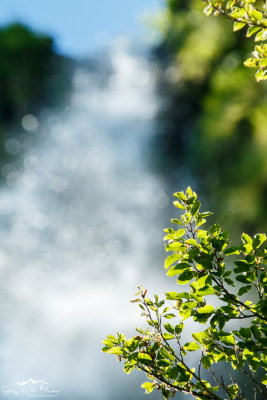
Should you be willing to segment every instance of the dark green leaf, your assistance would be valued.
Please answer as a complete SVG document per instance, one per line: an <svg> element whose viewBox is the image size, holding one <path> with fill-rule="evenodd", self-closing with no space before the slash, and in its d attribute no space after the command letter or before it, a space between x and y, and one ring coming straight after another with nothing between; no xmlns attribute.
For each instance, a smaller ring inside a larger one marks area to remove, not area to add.
<svg viewBox="0 0 267 400"><path fill-rule="evenodd" d="M169 323L165 323L167 324L164 324L165 329L170 333L174 333L174 329L172 325Z"/></svg>
<svg viewBox="0 0 267 400"><path fill-rule="evenodd" d="M188 271L184 271L179 277L177 281L178 284L186 284L190 282L194 276L194 272L190 270L186 270Z"/></svg>
<svg viewBox="0 0 267 400"><path fill-rule="evenodd" d="M148 365L152 363L152 359L150 355L146 353L140 352L138 354L138 359L141 363L145 364L149 364Z"/></svg>
<svg viewBox="0 0 267 400"><path fill-rule="evenodd" d="M225 282L229 285L230 285L234 287L235 286L234 281L229 278L225 278Z"/></svg>
<svg viewBox="0 0 267 400"><path fill-rule="evenodd" d="M193 206L191 212L193 216L195 216L199 210L199 209L201 205L202 204L198 201L196 201Z"/></svg>
<svg viewBox="0 0 267 400"><path fill-rule="evenodd" d="M266 235L264 234L256 234L253 239L253 243L252 244L254 249L256 249L260 247L265 241L266 239Z"/></svg>
<svg viewBox="0 0 267 400"><path fill-rule="evenodd" d="M237 275L236 278L236 280L240 282L249 284L250 282L245 275Z"/></svg>
<svg viewBox="0 0 267 400"><path fill-rule="evenodd" d="M202 359L202 364L205 369L207 369L212 365L213 361L211 357L209 356L203 356Z"/></svg>
<svg viewBox="0 0 267 400"><path fill-rule="evenodd" d="M176 334L178 334L179 335L182 331L184 326L183 323L181 323L175 326L175 330Z"/></svg>
<svg viewBox="0 0 267 400"><path fill-rule="evenodd" d="M172 267L171 267L167 273L167 275L171 277L174 276L181 274L184 271L182 270L189 269L190 267L190 265L186 263L180 263L176 265Z"/></svg>
<svg viewBox="0 0 267 400"><path fill-rule="evenodd" d="M240 254L240 248L238 247L229 247L231 248L227 248L224 252L225 255Z"/></svg>
<svg viewBox="0 0 267 400"><path fill-rule="evenodd" d="M251 331L256 340L259 340L261 338L261 334L260 330L257 326L253 325L250 328ZM266 366L267 368L267 365Z"/></svg>
<svg viewBox="0 0 267 400"><path fill-rule="evenodd" d="M238 294L240 296L241 296L249 291L252 287L251 285L246 285L248 286L244 286L239 289Z"/></svg>

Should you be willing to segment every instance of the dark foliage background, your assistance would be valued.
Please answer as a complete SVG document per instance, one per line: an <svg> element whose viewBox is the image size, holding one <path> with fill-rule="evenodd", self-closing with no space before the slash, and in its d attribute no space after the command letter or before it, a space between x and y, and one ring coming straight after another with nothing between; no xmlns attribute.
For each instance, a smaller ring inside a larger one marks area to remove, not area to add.
<svg viewBox="0 0 267 400"><path fill-rule="evenodd" d="M162 32L163 40L156 52L162 66L158 92L167 99L163 104L158 120L157 138L155 142L155 162L158 167L171 181L179 177L179 171L187 171L198 183L198 189L204 195L210 208L217 210L216 217L238 235L241 229L254 234L258 229L264 231L267 226L267 129L267 105L266 82L256 83L253 70L244 67L243 62L249 55L254 43L245 38L246 31L233 32L232 22L222 17L206 17L203 13L204 4L198 0L167 0L165 12L158 17L158 28Z"/></svg>

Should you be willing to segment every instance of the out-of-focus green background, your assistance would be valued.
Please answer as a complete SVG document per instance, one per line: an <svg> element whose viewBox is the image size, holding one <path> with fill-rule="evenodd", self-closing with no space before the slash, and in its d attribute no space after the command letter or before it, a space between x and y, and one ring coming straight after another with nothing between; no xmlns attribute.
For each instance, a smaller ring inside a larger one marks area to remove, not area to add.
<svg viewBox="0 0 267 400"><path fill-rule="evenodd" d="M203 3L198 0L167 0L164 12L158 15L156 20L151 20L151 25L161 30L163 34L163 40L158 49L159 58L163 60L160 91L167 98L159 118L159 128L155 146L160 152L155 151L158 167L172 179L177 171L186 169L196 182L200 192L204 195L210 208L216 211L216 217L236 234L243 230L254 233L258 230L263 231L267 229L267 101L266 82L257 84L254 77L255 71L244 67L243 62L249 56L254 47L253 39L245 39L246 31L233 32L232 22L222 17L206 17L203 13Z"/></svg>

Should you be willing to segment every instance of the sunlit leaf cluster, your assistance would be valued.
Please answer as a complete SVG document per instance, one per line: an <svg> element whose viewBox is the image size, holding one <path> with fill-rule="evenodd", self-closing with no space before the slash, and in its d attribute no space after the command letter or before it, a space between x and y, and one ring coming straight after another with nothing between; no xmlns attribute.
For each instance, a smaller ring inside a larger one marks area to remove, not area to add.
<svg viewBox="0 0 267 400"><path fill-rule="evenodd" d="M149 379L142 386L148 394L157 388L166 400L177 392L194 395L197 399L248 399L239 381L243 377L252 384L254 400L266 398L267 368L267 302L266 298L267 288L267 247L265 234L257 234L251 237L243 232L240 245L232 247L227 234L217 223L207 229L202 228L211 212L200 212L201 205L195 192L189 187L185 192L174 193L174 205L183 214L178 218L172 219L173 227L165 229L166 250L169 254L165 262L165 268L168 276L176 279L178 285L185 285L183 291L178 290L165 293L165 298L161 300L157 294L153 298L147 297L147 290L140 286L132 303L137 303L146 322L146 327L136 329L137 334L128 340L121 332L116 336L110 335L103 342L103 351L117 356L118 361L125 361L124 371L128 374L134 369L143 370ZM199 327L188 337L185 326L190 319ZM228 374L218 374L218 364L226 370ZM248 293L253 301L242 297Z"/></svg>
<svg viewBox="0 0 267 400"><path fill-rule="evenodd" d="M255 46L252 58L247 59L244 63L247 67L257 68L256 77L257 81L266 80L267 78L267 44L262 43L267 40L267 14L264 6L261 6L259 1L253 0L224 0L220 1L214 0L203 0L207 4L203 12L207 15L213 15L217 16L221 14L233 20L233 30L238 31L244 28L247 30L246 35L247 38L254 37L255 42L261 42Z"/></svg>

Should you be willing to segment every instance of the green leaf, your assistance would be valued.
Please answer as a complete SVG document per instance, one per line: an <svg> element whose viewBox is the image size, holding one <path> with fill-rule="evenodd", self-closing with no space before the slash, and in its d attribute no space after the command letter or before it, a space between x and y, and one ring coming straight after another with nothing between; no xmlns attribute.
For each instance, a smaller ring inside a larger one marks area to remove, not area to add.
<svg viewBox="0 0 267 400"><path fill-rule="evenodd" d="M267 67L267 58L266 57L262 59L261 59L259 63L260 68L261 67L265 67L263 68Z"/></svg>
<svg viewBox="0 0 267 400"><path fill-rule="evenodd" d="M145 364L149 364L148 365L152 363L152 359L150 355L146 353L140 352L138 354L138 359L141 363Z"/></svg>
<svg viewBox="0 0 267 400"><path fill-rule="evenodd" d="M195 340L202 344L203 342L203 338L204 340L207 336L206 332L196 332L198 333L193 333L192 336Z"/></svg>
<svg viewBox="0 0 267 400"><path fill-rule="evenodd" d="M167 270L174 262L179 260L181 257L181 255L176 253L175 253L171 255L166 258L165 263L165 270Z"/></svg>
<svg viewBox="0 0 267 400"><path fill-rule="evenodd" d="M195 351L199 349L200 347L201 346L197 343L193 342L189 342L187 343L182 347L187 351Z"/></svg>
<svg viewBox="0 0 267 400"><path fill-rule="evenodd" d="M193 192L191 187L189 185L186 190L186 194L190 197L193 195Z"/></svg>
<svg viewBox="0 0 267 400"><path fill-rule="evenodd" d="M107 353L117 355L123 355L123 350L119 347L115 346L117 347L113 347L107 350Z"/></svg>
<svg viewBox="0 0 267 400"><path fill-rule="evenodd" d="M183 201L186 201L187 199L186 194L185 196L184 192L180 191L182 192L177 192L173 194L173 196Z"/></svg>
<svg viewBox="0 0 267 400"><path fill-rule="evenodd" d="M229 394L231 397L231 399L235 399L239 391L239 388L237 384L230 384L232 385L228 385L227 390Z"/></svg>
<svg viewBox="0 0 267 400"><path fill-rule="evenodd" d="M199 315L200 314L210 314L214 312L215 310L213 306L211 305L207 305L203 307L200 307L198 310Z"/></svg>
<svg viewBox="0 0 267 400"><path fill-rule="evenodd" d="M177 300L181 299L181 294L176 292L169 292L165 293L166 296L166 300ZM188 297L190 296L186 293Z"/></svg>
<svg viewBox="0 0 267 400"><path fill-rule="evenodd" d="M194 239L189 239L184 242L187 244L193 245L197 246L198 244L198 242Z"/></svg>
<svg viewBox="0 0 267 400"><path fill-rule="evenodd" d="M251 285L246 285L248 286L244 286L239 289L238 294L240 296L241 296L249 291L252 287Z"/></svg>
<svg viewBox="0 0 267 400"><path fill-rule="evenodd" d="M203 217L207 217L211 215L213 215L213 213L208 211L206 212L199 213L200 216Z"/></svg>
<svg viewBox="0 0 267 400"><path fill-rule="evenodd" d="M240 254L240 248L238 247L229 247L231 248L227 248L223 253L226 255Z"/></svg>
<svg viewBox="0 0 267 400"><path fill-rule="evenodd" d="M182 221L178 220L180 219L173 218L172 220L171 218L171 222L177 225L183 225Z"/></svg>
<svg viewBox="0 0 267 400"><path fill-rule="evenodd" d="M183 251L183 248L185 251L186 247L183 244L178 241L175 242L171 243L170 243L168 247L169 247L170 250L175 251Z"/></svg>
<svg viewBox="0 0 267 400"><path fill-rule="evenodd" d="M182 317L182 321L184 321L190 317L192 313L192 311L193 310L189 309L185 312L180 312L180 314L183 318Z"/></svg>
<svg viewBox="0 0 267 400"><path fill-rule="evenodd" d="M165 329L170 333L174 333L174 329L172 325L169 323L165 323L167 324L164 324Z"/></svg>
<svg viewBox="0 0 267 400"><path fill-rule="evenodd" d="M248 58L244 63L245 66L251 68L257 68L259 65L260 60L255 58Z"/></svg>
<svg viewBox="0 0 267 400"><path fill-rule="evenodd" d="M180 370L180 369L176 364L175 366L169 367L166 372L166 376L169 378L173 380L176 379Z"/></svg>
<svg viewBox="0 0 267 400"><path fill-rule="evenodd" d="M253 324L250 328L251 331L256 340L259 340L261 337L261 333L258 327L254 325Z"/></svg>
<svg viewBox="0 0 267 400"><path fill-rule="evenodd" d="M254 26L250 26L247 31L246 37L247 36L248 37L250 37L261 29L260 27Z"/></svg>
<svg viewBox="0 0 267 400"><path fill-rule="evenodd" d="M240 328L239 332L242 338L246 340L249 339L250 339L251 335L251 332L249 328Z"/></svg>
<svg viewBox="0 0 267 400"><path fill-rule="evenodd" d="M213 235L216 236L220 233L221 229L219 224L214 224L210 229L209 231L211 232L209 233Z"/></svg>
<svg viewBox="0 0 267 400"><path fill-rule="evenodd" d="M199 289L203 288L206 284L206 282L209 277L209 275L204 275L203 277L199 278L196 282L197 288Z"/></svg>
<svg viewBox="0 0 267 400"><path fill-rule="evenodd" d="M234 269L234 272L238 273L245 272L249 271L249 266L247 262L248 261L242 260L240 260L233 263L238 267Z"/></svg>
<svg viewBox="0 0 267 400"><path fill-rule="evenodd" d="M244 283L249 284L250 282L245 275L237 275L236 278L236 280L242 283Z"/></svg>
<svg viewBox="0 0 267 400"><path fill-rule="evenodd" d="M267 70L265 69L260 69L256 72L255 77L256 75L256 79L258 82L262 80L266 80L267 78Z"/></svg>
<svg viewBox="0 0 267 400"><path fill-rule="evenodd" d="M185 210L185 206L183 205L178 201L174 201L173 203L176 208Z"/></svg>
<svg viewBox="0 0 267 400"><path fill-rule="evenodd" d="M215 291L213 287L209 286L204 286L203 288L199 289L198 290L197 294L202 296L211 295L215 293Z"/></svg>
<svg viewBox="0 0 267 400"><path fill-rule="evenodd" d="M161 359L157 361L157 366L162 367L168 367L172 364L171 361L165 359Z"/></svg>
<svg viewBox="0 0 267 400"><path fill-rule="evenodd" d="M124 343L125 348L129 349L132 352L136 350L138 346L139 342L136 338L133 337L133 338L126 340L125 345Z"/></svg>
<svg viewBox="0 0 267 400"><path fill-rule="evenodd" d="M225 334L220 334L219 336L221 341L225 344L230 345L235 345L235 340L233 335Z"/></svg>
<svg viewBox="0 0 267 400"><path fill-rule="evenodd" d="M124 371L126 374L130 374L130 373L135 367L135 365L129 364L130 365L125 364Z"/></svg>
<svg viewBox="0 0 267 400"><path fill-rule="evenodd" d="M156 386L156 383L152 382L145 382L140 386L146 390L146 394L147 394L151 393Z"/></svg>
<svg viewBox="0 0 267 400"><path fill-rule="evenodd" d="M210 5L209 5L205 7L203 11L203 13L207 16L211 15L213 11L213 7Z"/></svg>
<svg viewBox="0 0 267 400"><path fill-rule="evenodd" d="M211 366L213 362L212 357L207 356L203 356L202 359L202 364L205 369L207 369Z"/></svg>
<svg viewBox="0 0 267 400"><path fill-rule="evenodd" d="M230 285L234 287L235 286L234 281L229 278L225 278L225 282L229 285Z"/></svg>
<svg viewBox="0 0 267 400"><path fill-rule="evenodd" d="M248 234L244 233L241 235L242 242L245 244L250 243L252 243L252 239Z"/></svg>
<svg viewBox="0 0 267 400"><path fill-rule="evenodd" d="M166 300L174 300L185 299L189 300L189 294L186 292L179 292L181 293L173 292L169 292L167 293L166 294Z"/></svg>
<svg viewBox="0 0 267 400"><path fill-rule="evenodd" d="M168 333L164 333L163 336L164 339L166 340L170 340L174 338L174 335Z"/></svg>
<svg viewBox="0 0 267 400"><path fill-rule="evenodd" d="M196 201L193 206L191 210L191 212L193 216L194 217L198 212L201 205L202 204L198 201Z"/></svg>
<svg viewBox="0 0 267 400"><path fill-rule="evenodd" d="M108 339L105 339L107 340L102 341L103 344L109 347L109 348L114 347L114 342L112 340Z"/></svg>
<svg viewBox="0 0 267 400"><path fill-rule="evenodd" d="M183 236L185 233L186 232L185 229L180 229L176 231L174 235L174 238L177 239Z"/></svg>
<svg viewBox="0 0 267 400"><path fill-rule="evenodd" d="M160 353L159 351L160 355L164 358L168 358L166 359L173 361L175 360L175 356L169 352L163 347L160 349Z"/></svg>
<svg viewBox="0 0 267 400"><path fill-rule="evenodd" d="M164 314L163 317L167 319L171 319L175 317L176 317L176 315L172 313L168 313L170 314Z"/></svg>
<svg viewBox="0 0 267 400"><path fill-rule="evenodd" d="M266 235L264 234L256 234L253 239L253 243L252 244L254 249L256 249L260 247L266 240Z"/></svg>
<svg viewBox="0 0 267 400"><path fill-rule="evenodd" d="M181 308L184 312L185 311L189 309L195 308L197 306L197 302L193 301L189 301L184 303L183 304Z"/></svg>
<svg viewBox="0 0 267 400"><path fill-rule="evenodd" d="M236 31L241 30L245 25L246 27L246 23L242 22L235 22L233 26L233 30Z"/></svg>
<svg viewBox="0 0 267 400"><path fill-rule="evenodd" d="M181 323L175 326L175 333L178 335L182 332L184 325L185 324Z"/></svg>
<svg viewBox="0 0 267 400"><path fill-rule="evenodd" d="M241 250L245 255L249 255L252 251L253 250L252 245L252 244L248 243L249 244L245 244L241 246Z"/></svg>
<svg viewBox="0 0 267 400"><path fill-rule="evenodd" d="M251 16L252 16L254 20L259 21L262 19L262 12L258 11L260 10L253 9L252 14L251 12Z"/></svg>
<svg viewBox="0 0 267 400"><path fill-rule="evenodd" d="M164 387L163 386L161 390L162 390L163 399L164 398L166 400L168 400L171 394L170 390L169 390Z"/></svg>
<svg viewBox="0 0 267 400"><path fill-rule="evenodd" d="M179 277L177 281L178 284L186 284L190 282L194 276L194 272L190 270L186 270L188 271L184 271Z"/></svg>
<svg viewBox="0 0 267 400"><path fill-rule="evenodd" d="M190 265L186 263L180 263L176 265L172 267L171 267L167 273L167 275L171 277L174 276L178 275L184 271L186 269L187 271L190 267Z"/></svg>
<svg viewBox="0 0 267 400"><path fill-rule="evenodd" d="M228 15L234 19L238 19L244 17L245 13L245 10L243 8L233 7L232 9L234 10Z"/></svg>

